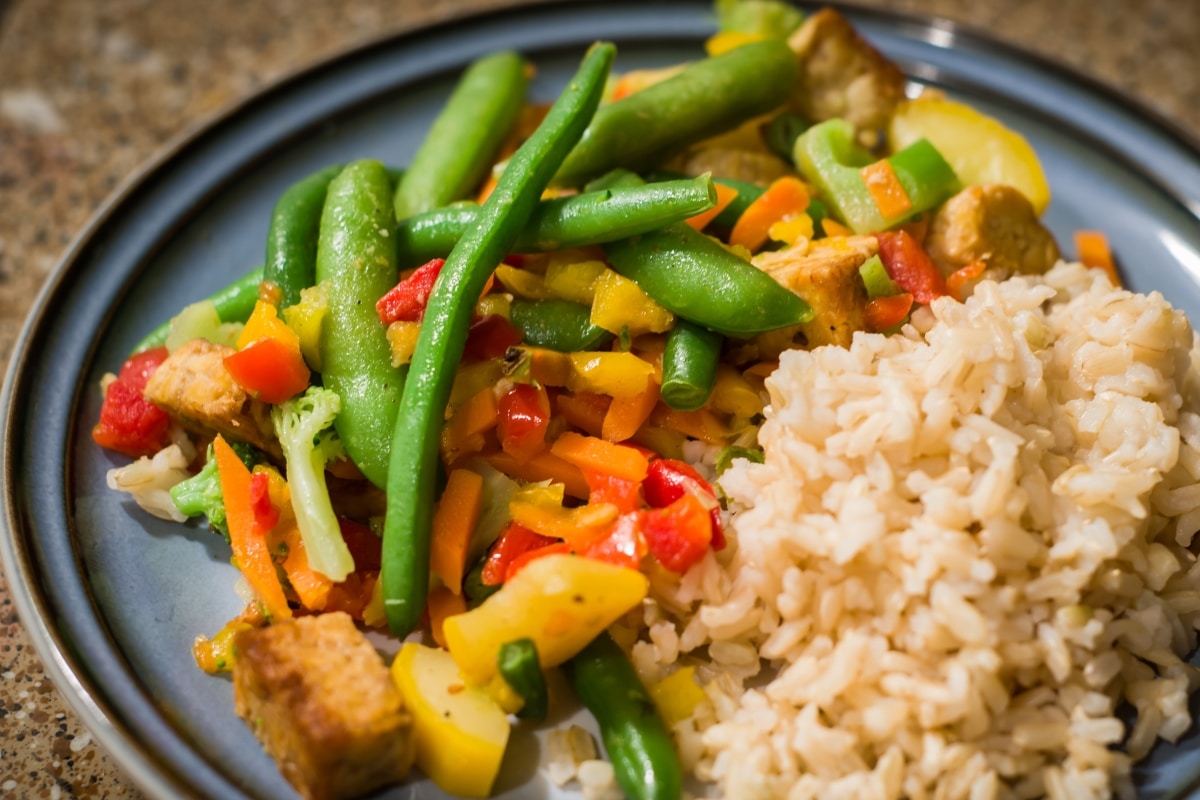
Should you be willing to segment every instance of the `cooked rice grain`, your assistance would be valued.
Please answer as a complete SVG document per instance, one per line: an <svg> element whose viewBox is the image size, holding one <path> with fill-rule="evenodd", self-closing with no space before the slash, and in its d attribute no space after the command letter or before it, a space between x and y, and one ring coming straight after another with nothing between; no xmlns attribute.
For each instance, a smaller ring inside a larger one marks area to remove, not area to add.
<svg viewBox="0 0 1200 800"><path fill-rule="evenodd" d="M760 435L766 463L737 462L719 480L731 504L732 546L719 558L708 558L676 583L657 581L658 615L676 609L677 638L656 622L651 636L662 667L679 651L707 656L708 696L694 720L702 738L697 773L728 798L988 798L1133 796L1130 767L1159 738L1174 740L1190 726L1187 694L1197 686L1197 670L1182 661L1195 647L1200 615L1200 566L1191 548L1200 517L1200 373L1191 326L1161 297L1114 289L1100 272L1062 263L1044 276L982 283L965 304L942 298L896 336L857 334L851 347L787 352L767 384L771 402ZM1122 702L1138 711L1132 732L1115 715ZM762 656L774 671L747 684Z"/></svg>

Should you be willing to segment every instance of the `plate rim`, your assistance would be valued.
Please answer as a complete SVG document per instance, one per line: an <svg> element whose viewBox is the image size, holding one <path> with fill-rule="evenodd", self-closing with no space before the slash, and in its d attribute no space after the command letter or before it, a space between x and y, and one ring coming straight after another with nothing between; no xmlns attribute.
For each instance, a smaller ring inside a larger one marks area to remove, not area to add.
<svg viewBox="0 0 1200 800"><path fill-rule="evenodd" d="M250 93L185 126L142 162L103 200L65 250L34 299L16 338L0 395L0 481L3 491L3 512L0 516L0 564L19 620L46 673L66 703L118 767L142 791L153 797L198 796L189 781L156 756L153 748L140 741L106 698L59 628L51 624L53 618L36 553L27 544L28 526L23 523L16 483L16 440L24 437L16 414L20 404L18 389L29 380L36 339L45 331L47 317L65 288L71 273L103 233L107 223L173 162L266 99L380 49L402 47L406 40L433 32L445 32L464 25L479 26L491 19L513 16L541 6L559 9L606 7L604 0L517 0L502 7L448 15L394 29L285 72ZM827 5L853 16L901 26L904 35L943 49L955 49L930 38L931 31L979 47L1002 58L1024 60L1149 123L1200 163L1200 136L1122 88L1101 81L1073 66L999 38L979 27L925 13L909 12L836 0L826 3L796 3L807 11ZM712 8L706 0L671 0L664 5L696 11ZM1166 186L1160 177L1142 174L1199 218L1200 213ZM1190 791L1200 785L1200 768L1185 787ZM98 625L108 633L102 615L96 613ZM64 462L69 465L73 459L68 449ZM69 474L61 476L66 486L70 484Z"/></svg>

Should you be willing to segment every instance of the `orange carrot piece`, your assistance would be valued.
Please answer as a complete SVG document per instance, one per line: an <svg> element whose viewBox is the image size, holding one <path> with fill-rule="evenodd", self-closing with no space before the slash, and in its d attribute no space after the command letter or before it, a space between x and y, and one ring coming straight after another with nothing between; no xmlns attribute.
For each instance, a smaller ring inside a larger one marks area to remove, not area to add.
<svg viewBox="0 0 1200 800"><path fill-rule="evenodd" d="M299 529L293 518L285 525L280 533L281 539L287 548L287 554L283 566L289 582L304 608L313 611L320 611L324 609L333 584L332 580L311 568Z"/></svg>
<svg viewBox="0 0 1200 800"><path fill-rule="evenodd" d="M660 403L651 414L650 421L654 424L710 444L725 445L729 443L729 433L726 427L713 412L706 408L689 411L674 410Z"/></svg>
<svg viewBox="0 0 1200 800"><path fill-rule="evenodd" d="M453 594L460 594L469 546L482 506L483 478L477 473L463 468L450 471L445 489L437 504L432 522L430 569Z"/></svg>
<svg viewBox="0 0 1200 800"><path fill-rule="evenodd" d="M984 271L986 264L983 260L977 259L952 273L946 278L947 292L961 303L965 300L965 291L970 282L979 277Z"/></svg>
<svg viewBox="0 0 1200 800"><path fill-rule="evenodd" d="M632 438L646 421L660 399L660 388L658 382L648 380L646 389L638 394L625 397L614 398L604 415L601 430L601 438L609 442L623 442Z"/></svg>
<svg viewBox="0 0 1200 800"><path fill-rule="evenodd" d="M899 181L890 162L885 159L881 159L862 168L860 172L869 193L883 217L890 219L900 216L912 210L912 203L906 191Z"/></svg>
<svg viewBox="0 0 1200 800"><path fill-rule="evenodd" d="M792 176L785 176L776 180L756 199L744 211L730 233L729 244L743 246L753 252L758 250L767 242L771 225L780 220L806 211L810 201L808 189L802 181Z"/></svg>
<svg viewBox="0 0 1200 800"><path fill-rule="evenodd" d="M570 508L514 499L508 506L513 522L543 536L566 541L574 546L599 538L616 522L619 512L615 505L608 503L594 503Z"/></svg>
<svg viewBox="0 0 1200 800"><path fill-rule="evenodd" d="M286 619L292 616L267 543L266 532L258 524L253 509L250 490L251 473L224 439L219 434L213 441L214 455L217 460L218 474L225 506L233 553L236 564L271 616L276 619Z"/></svg>
<svg viewBox="0 0 1200 800"><path fill-rule="evenodd" d="M586 468L632 481L641 481L646 477L648 466L648 459L641 451L635 448L609 442L599 438L568 431L559 436L551 447L551 453L581 468Z"/></svg>
<svg viewBox="0 0 1200 800"><path fill-rule="evenodd" d="M1077 230L1074 235L1074 239L1078 260L1087 266L1104 270L1114 285L1118 287L1122 285L1120 277L1117 271L1111 249L1107 238L1103 232L1091 230Z"/></svg>
<svg viewBox="0 0 1200 800"><path fill-rule="evenodd" d="M465 597L452 591L447 586L439 586L431 591L427 598L427 611L429 618L431 633L436 643L443 648L447 647L443 631L444 621L452 616L467 612Z"/></svg>
<svg viewBox="0 0 1200 800"><path fill-rule="evenodd" d="M511 477L530 482L539 482L549 480L563 485L567 494L580 499L586 499L589 494L588 484L579 468L548 451L541 452L526 461L520 462L509 454L503 451L484 453L483 458L492 466L501 472Z"/></svg>
<svg viewBox="0 0 1200 800"><path fill-rule="evenodd" d="M441 439L441 444L443 456L447 463L452 463L467 452L475 452L482 444L482 434L494 427L498 421L497 402L493 388L489 386L479 391L459 406L444 427Z"/></svg>
<svg viewBox="0 0 1200 800"><path fill-rule="evenodd" d="M738 195L738 191L731 187L717 183L713 183L717 197L716 202L713 208L688 218L684 221L696 230L701 231L728 207Z"/></svg>
<svg viewBox="0 0 1200 800"><path fill-rule="evenodd" d="M562 393L554 400L557 411L569 424L593 436L602 437L604 420L612 400L606 396L587 392Z"/></svg>
<svg viewBox="0 0 1200 800"><path fill-rule="evenodd" d="M847 237L855 235L850 229L839 222L829 217L825 217L820 222L826 237Z"/></svg>

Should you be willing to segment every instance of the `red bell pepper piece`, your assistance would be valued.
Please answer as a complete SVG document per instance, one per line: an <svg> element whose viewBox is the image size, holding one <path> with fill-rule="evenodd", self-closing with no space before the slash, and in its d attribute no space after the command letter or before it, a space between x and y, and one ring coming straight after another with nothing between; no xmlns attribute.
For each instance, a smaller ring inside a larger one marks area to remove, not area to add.
<svg viewBox="0 0 1200 800"><path fill-rule="evenodd" d="M558 540L541 535L517 523L509 523L500 535L488 554L481 573L482 583L486 585L497 585L506 582L511 565L524 554L541 549L549 545L558 544Z"/></svg>
<svg viewBox="0 0 1200 800"><path fill-rule="evenodd" d="M556 541L550 544L527 551L519 555L509 564L504 577L504 582L508 582L533 560L554 554L571 554L571 545L563 541Z"/></svg>
<svg viewBox="0 0 1200 800"><path fill-rule="evenodd" d="M427 303L445 260L440 258L436 258L419 267L380 298L376 305L377 314L385 326L398 321L419 322L423 317Z"/></svg>
<svg viewBox="0 0 1200 800"><path fill-rule="evenodd" d="M524 462L546 449L545 437L549 426L551 411L547 392L543 387L518 382L497 401L497 433L502 449L516 459Z"/></svg>
<svg viewBox="0 0 1200 800"><path fill-rule="evenodd" d="M369 526L344 517L338 517L339 529L354 561L356 572L370 571L377 571L381 569L382 540Z"/></svg>
<svg viewBox="0 0 1200 800"><path fill-rule="evenodd" d="M101 446L134 458L144 455L151 455L167 445L170 420L168 413L142 397L145 387L150 377L168 356L166 347L156 347L132 356L123 364L116 380L108 386L97 423L92 432L93 440Z"/></svg>
<svg viewBox="0 0 1200 800"><path fill-rule="evenodd" d="M694 496L709 510L712 526L712 548L718 552L726 546L719 506L715 490L695 469L685 462L672 459L656 459L650 462L647 475L642 487L647 504L653 508L665 508L686 494Z"/></svg>
<svg viewBox="0 0 1200 800"><path fill-rule="evenodd" d="M640 494L641 483L611 475L591 468L583 467L581 469L589 489L588 503L609 503L617 507L618 511L623 514L638 510L642 506Z"/></svg>
<svg viewBox="0 0 1200 800"><path fill-rule="evenodd" d="M879 256L892 280L906 292L911 293L916 302L928 304L938 297L948 294L945 279L924 248L905 230L894 230L875 234L879 245Z"/></svg>
<svg viewBox="0 0 1200 800"><path fill-rule="evenodd" d="M323 612L344 611L355 619L362 620L364 611L371 601L379 571L369 571L357 570L348 575L344 581L334 584L331 588Z"/></svg>
<svg viewBox="0 0 1200 800"><path fill-rule="evenodd" d="M646 510L641 516L641 530L650 552L664 567L673 572L683 573L702 558L712 542L712 519L709 511L695 494L686 493L664 508Z"/></svg>
<svg viewBox="0 0 1200 800"><path fill-rule="evenodd" d="M903 322L911 310L914 299L911 293L905 292L897 295L876 297L870 300L864 309L864 321L869 329L875 332L881 332L886 331Z"/></svg>
<svg viewBox="0 0 1200 800"><path fill-rule="evenodd" d="M275 338L262 338L225 357L224 365L236 382L259 400L271 404L279 404L304 391L308 387L310 372L304 361L300 351Z"/></svg>
<svg viewBox="0 0 1200 800"><path fill-rule="evenodd" d="M474 362L503 357L508 349L521 342L521 335L506 317L490 313L489 315L475 319L470 326L463 356L463 362Z"/></svg>
<svg viewBox="0 0 1200 800"><path fill-rule="evenodd" d="M641 561L648 551L647 543L641 532L640 511L622 515L617 521L608 535L588 543L576 551L578 555L633 569L638 569Z"/></svg>
<svg viewBox="0 0 1200 800"><path fill-rule="evenodd" d="M260 471L252 473L249 486L250 498L250 505L259 531L265 534L273 529L278 522L280 515L279 509L272 504L269 493L269 487L270 481L268 473Z"/></svg>

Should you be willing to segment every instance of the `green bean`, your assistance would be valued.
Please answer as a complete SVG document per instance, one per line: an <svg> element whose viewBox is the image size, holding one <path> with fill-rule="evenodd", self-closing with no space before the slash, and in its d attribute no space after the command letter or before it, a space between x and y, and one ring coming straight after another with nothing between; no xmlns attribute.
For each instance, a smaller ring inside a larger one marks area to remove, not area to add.
<svg viewBox="0 0 1200 800"><path fill-rule="evenodd" d="M391 632L404 637L419 623L428 587L431 519L439 440L445 410L476 302L494 268L510 250L549 181L586 126L599 103L616 48L608 43L592 45L580 68L532 136L514 153L497 185L480 210L476 226L465 234L447 258L426 309L411 364L410 376L395 423L387 485L387 502L381 574L385 610Z"/></svg>
<svg viewBox="0 0 1200 800"><path fill-rule="evenodd" d="M609 759L613 765L618 783L627 795L635 800L677 800L682 794L682 767L673 741L649 695L626 655L605 631L563 667L579 699L596 718Z"/></svg>
<svg viewBox="0 0 1200 800"><path fill-rule="evenodd" d="M527 344L563 352L574 352L597 349L614 338L612 333L591 323L591 308L583 304L565 300L529 300L513 299L510 308L510 319Z"/></svg>
<svg viewBox="0 0 1200 800"><path fill-rule="evenodd" d="M806 302L765 273L685 223L678 223L659 230L604 245L607 260L615 271L636 282L647 295L679 317L733 338L740 338L810 320L813 313Z"/></svg>
<svg viewBox="0 0 1200 800"><path fill-rule="evenodd" d="M329 184L342 169L341 165L333 165L313 174L292 185L280 198L274 209L267 237L266 256L263 279L272 283L280 289L280 307L286 307L300 303L300 291L315 284L316 256L322 210Z"/></svg>
<svg viewBox="0 0 1200 800"><path fill-rule="evenodd" d="M710 177L700 176L641 186L609 189L541 201L513 245L516 252L542 252L607 242L656 229L710 209L717 201ZM457 241L475 222L479 213L478 206L464 204L434 210L400 221L396 227L401 264L418 264L447 255Z"/></svg>
<svg viewBox="0 0 1200 800"><path fill-rule="evenodd" d="M681 319L676 323L667 336L663 355L661 393L662 400L669 407L677 410L688 411L700 408L708 399L715 385L717 368L721 353L722 337L715 332Z"/></svg>
<svg viewBox="0 0 1200 800"><path fill-rule="evenodd" d="M394 202L396 218L402 219L446 204L463 197L479 185L520 114L527 81L525 62L517 53L499 52L477 60L466 70L445 106L440 112L397 187Z"/></svg>
<svg viewBox="0 0 1200 800"><path fill-rule="evenodd" d="M539 721L545 719L548 709L549 699L546 681L540 665L535 642L529 638L524 638L502 644L498 656L498 670L503 679L524 702L521 708L516 714L519 718Z"/></svg>
<svg viewBox="0 0 1200 800"><path fill-rule="evenodd" d="M749 43L721 55L690 64L674 76L600 109L580 142L562 166L554 182L574 187L617 166L638 170L651 168L673 153L716 134L733 129L747 120L773 110L786 103L795 85L798 69L795 53L781 40Z"/></svg>
<svg viewBox="0 0 1200 800"><path fill-rule="evenodd" d="M259 287L263 277L263 268L257 268L206 298L214 304L219 318L222 322L245 322L251 314L259 296ZM136 354L165 344L170 330L170 319L155 328L134 346L131 353Z"/></svg>
<svg viewBox="0 0 1200 800"><path fill-rule="evenodd" d="M404 384L405 370L393 367L385 328L375 312L376 300L396 284L398 277L394 246L391 183L381 163L367 160L351 163L330 183L321 219L315 279L328 284L328 307L319 342L324 385L339 395L342 406L333 424L350 458L373 484L385 487L391 433Z"/></svg>

